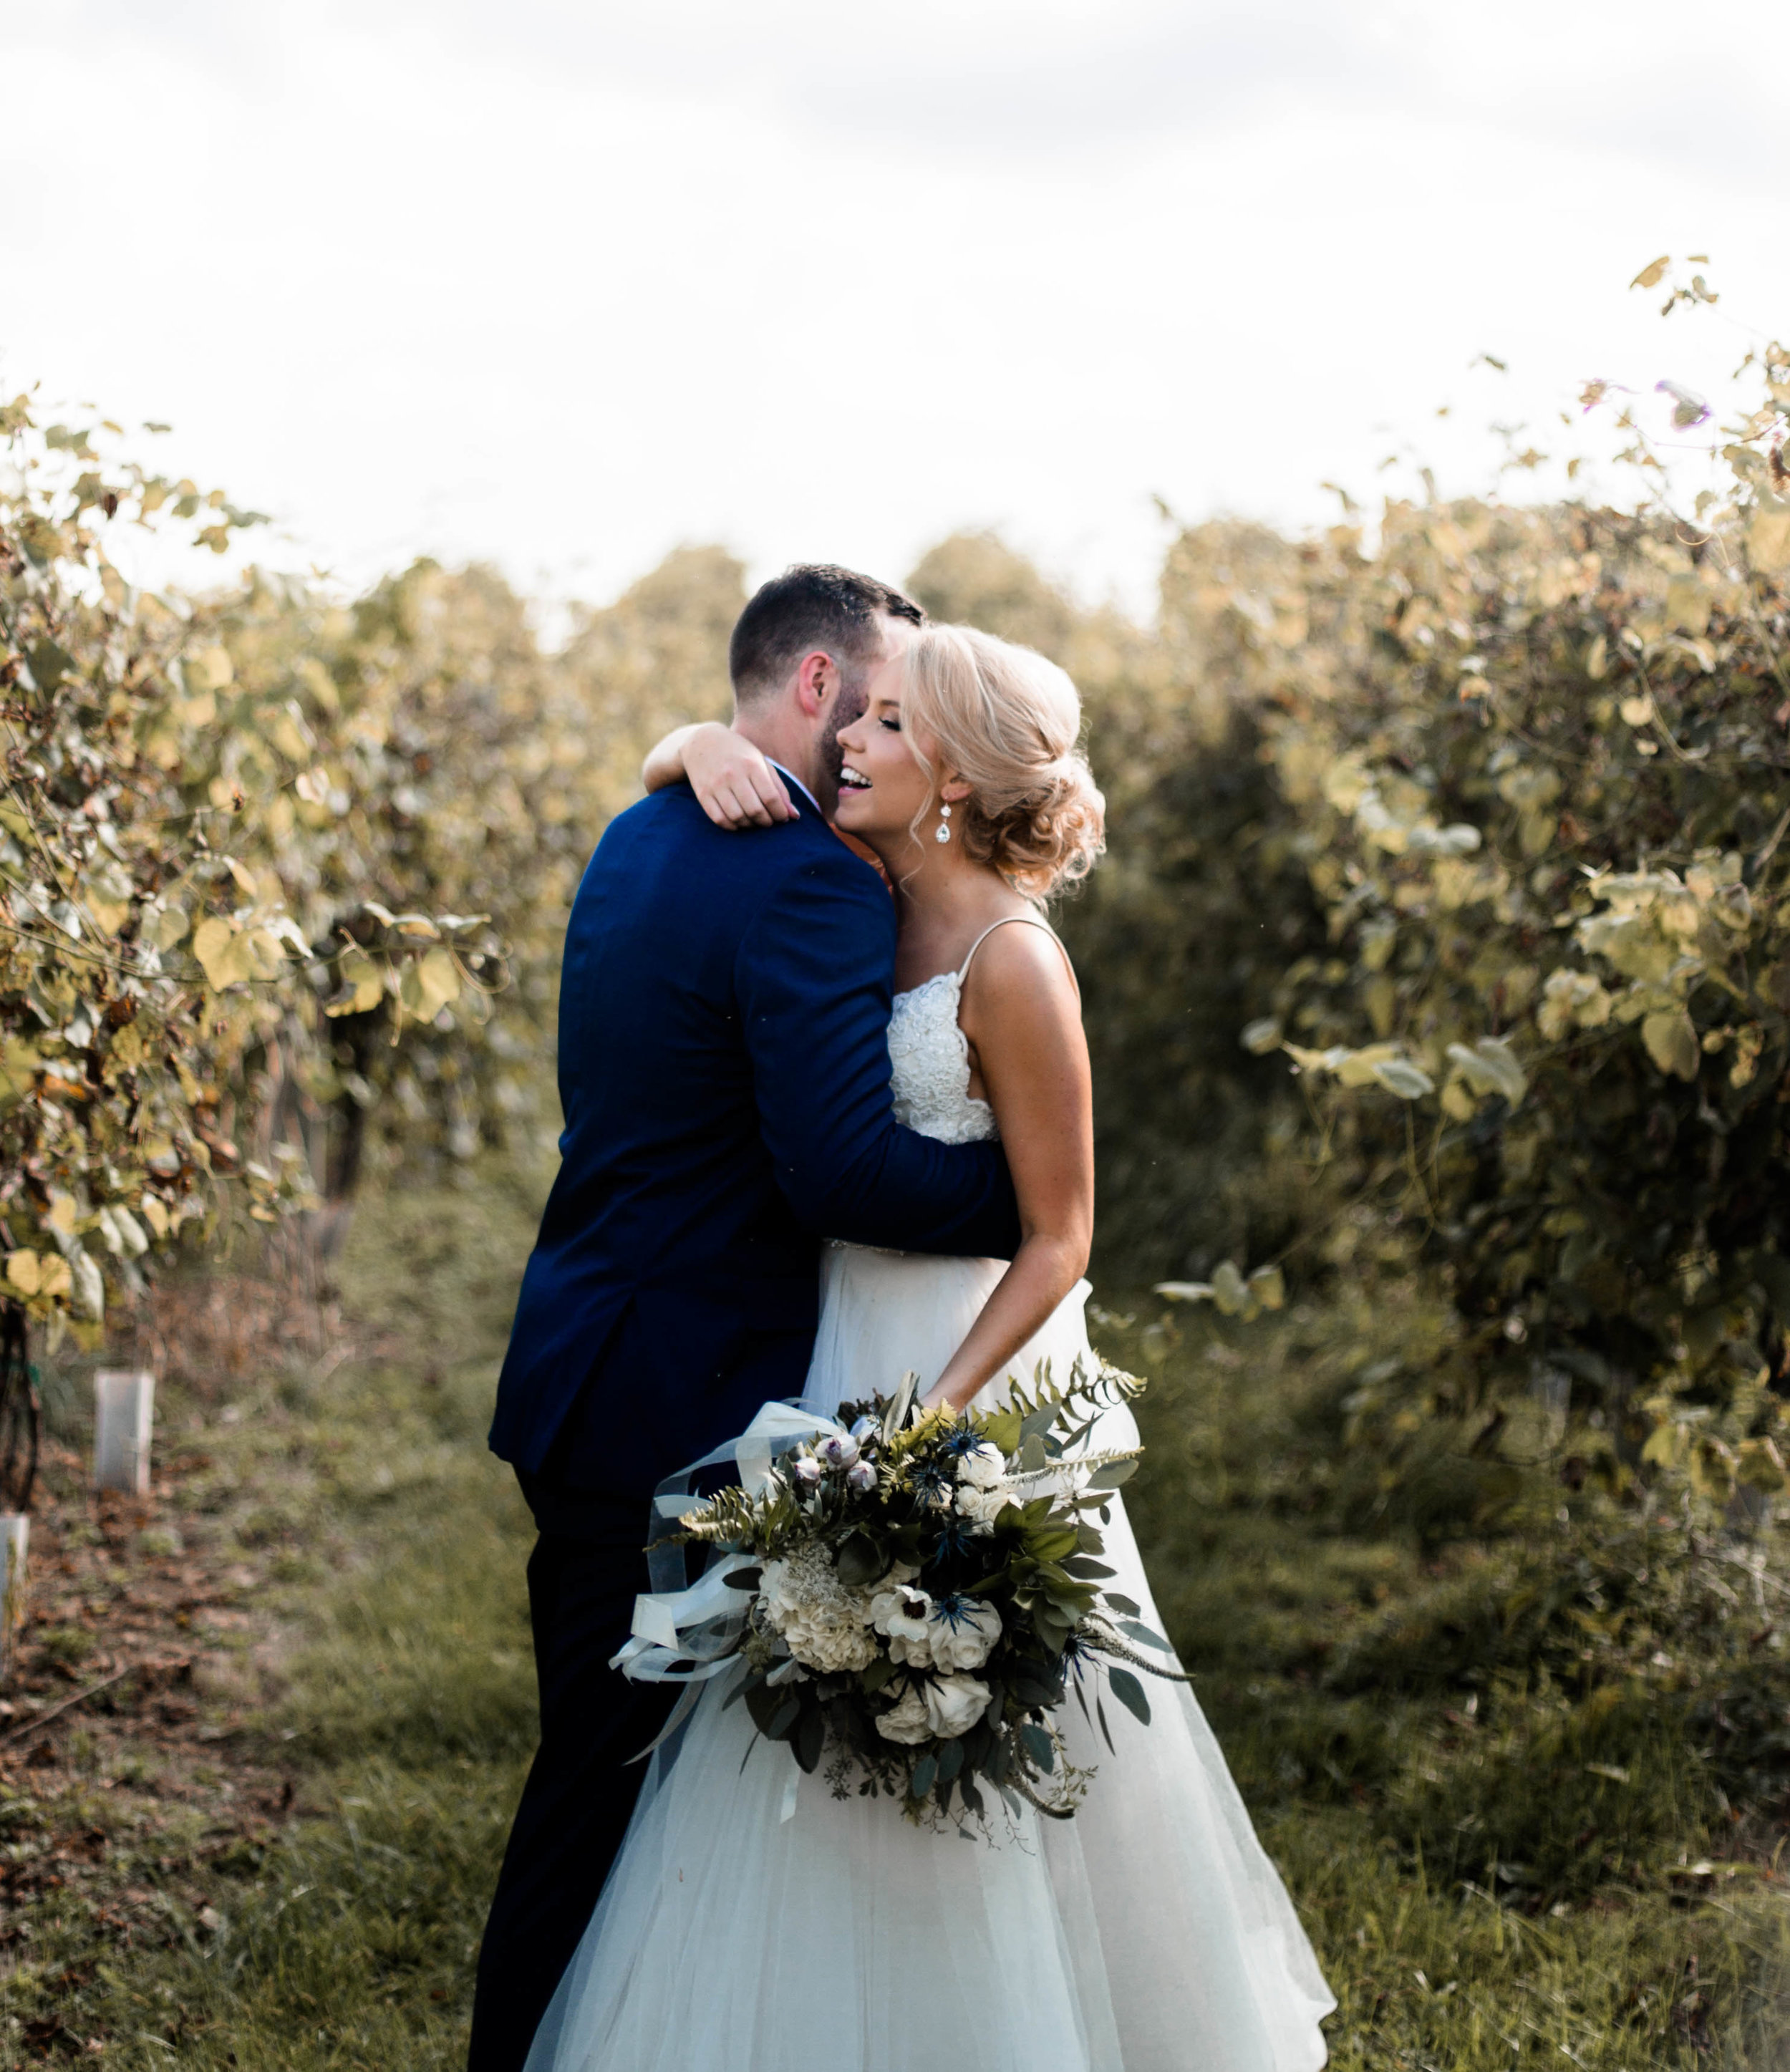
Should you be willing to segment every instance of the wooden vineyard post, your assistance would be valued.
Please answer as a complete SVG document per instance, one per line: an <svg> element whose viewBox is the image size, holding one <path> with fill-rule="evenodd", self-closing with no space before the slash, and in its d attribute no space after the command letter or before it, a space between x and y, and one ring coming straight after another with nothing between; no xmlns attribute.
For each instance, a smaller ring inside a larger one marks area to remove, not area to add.
<svg viewBox="0 0 1790 2072"><path fill-rule="evenodd" d="M30 1524L29 1515L23 1513L0 1513L0 1672L8 1668L23 1616Z"/></svg>
<svg viewBox="0 0 1790 2072"><path fill-rule="evenodd" d="M149 1492L154 1380L152 1372L101 1369L95 1373L96 1437L93 1480L94 1487L146 1496Z"/></svg>

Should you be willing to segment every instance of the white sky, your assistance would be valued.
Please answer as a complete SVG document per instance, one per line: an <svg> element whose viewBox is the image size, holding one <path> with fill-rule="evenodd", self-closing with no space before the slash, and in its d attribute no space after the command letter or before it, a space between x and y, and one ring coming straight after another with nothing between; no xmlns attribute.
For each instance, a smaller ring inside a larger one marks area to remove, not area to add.
<svg viewBox="0 0 1790 2072"><path fill-rule="evenodd" d="M492 558L538 594L605 598L681 541L722 540L762 574L793 558L837 558L898 578L945 530L992 524L1082 590L1146 603L1164 535L1152 493L1189 518L1224 509L1297 526L1334 512L1323 477L1374 496L1382 457L1409 444L1438 461L1445 486L1481 487L1491 447L1455 429L1501 417L1545 429L1587 374L1714 387L1756 324L1790 328L1779 9L1759 0L0 0L0 384L175 425L156 457L278 517L261 557L361 580L418 552ZM1629 278L1662 252L1709 252L1721 311L1664 323ZM1468 366L1481 350L1511 361L1508 377Z"/></svg>

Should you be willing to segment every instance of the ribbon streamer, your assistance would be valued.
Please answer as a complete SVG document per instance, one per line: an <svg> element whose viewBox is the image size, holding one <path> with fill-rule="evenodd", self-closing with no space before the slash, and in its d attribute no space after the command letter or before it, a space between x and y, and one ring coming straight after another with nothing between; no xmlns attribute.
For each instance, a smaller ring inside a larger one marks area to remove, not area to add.
<svg viewBox="0 0 1790 2072"><path fill-rule="evenodd" d="M745 1432L664 1479L654 1490L649 1527L648 1572L655 1589L636 1597L629 1638L608 1664L635 1682L679 1683L685 1687L664 1729L632 1762L644 1760L675 1733L694 1708L702 1684L731 1668L747 1621L751 1593L728 1587L726 1577L755 1564L750 1556L709 1548L710 1564L695 1582L689 1583L685 1544L659 1535L665 1520L679 1519L698 1502L691 1486L699 1472L732 1459L747 1494L759 1495L769 1478L775 1458L804 1439L846 1433L836 1421L784 1400L762 1405Z"/></svg>

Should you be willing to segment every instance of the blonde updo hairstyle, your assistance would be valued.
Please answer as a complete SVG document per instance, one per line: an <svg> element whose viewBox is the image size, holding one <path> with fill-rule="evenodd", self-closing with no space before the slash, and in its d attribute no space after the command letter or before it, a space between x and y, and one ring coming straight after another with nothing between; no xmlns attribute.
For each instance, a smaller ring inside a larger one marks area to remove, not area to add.
<svg viewBox="0 0 1790 2072"><path fill-rule="evenodd" d="M953 771L970 787L969 797L954 808L950 831L973 861L992 865L1026 895L1041 901L1088 874L1105 847L1104 800L1080 746L1080 703L1075 685L1064 670L1035 652L968 627L928 623L911 635L903 676L903 724L936 791L940 768ZM921 754L920 736L930 738L935 762Z"/></svg>

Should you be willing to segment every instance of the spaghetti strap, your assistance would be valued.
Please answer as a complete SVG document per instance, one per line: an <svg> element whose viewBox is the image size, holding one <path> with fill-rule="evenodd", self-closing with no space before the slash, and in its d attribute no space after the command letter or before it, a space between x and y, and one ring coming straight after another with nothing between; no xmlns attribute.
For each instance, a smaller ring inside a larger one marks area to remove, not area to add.
<svg viewBox="0 0 1790 2072"><path fill-rule="evenodd" d="M972 961L983 943L998 928L1010 923L1018 923L1037 927L1050 936L1064 954L1066 963L1069 963L1068 953L1053 929L1041 918L1031 915L1017 914L1002 917L981 932L970 947L957 972L960 986L966 976ZM1076 980L1072 964L1069 964L1070 976L1079 996L1079 985Z"/></svg>

